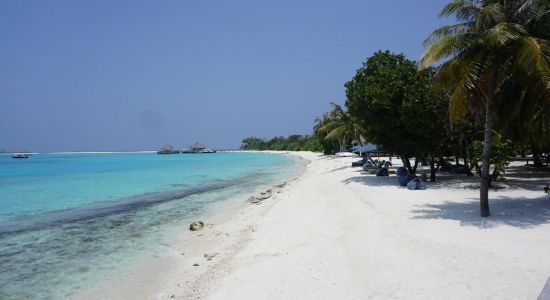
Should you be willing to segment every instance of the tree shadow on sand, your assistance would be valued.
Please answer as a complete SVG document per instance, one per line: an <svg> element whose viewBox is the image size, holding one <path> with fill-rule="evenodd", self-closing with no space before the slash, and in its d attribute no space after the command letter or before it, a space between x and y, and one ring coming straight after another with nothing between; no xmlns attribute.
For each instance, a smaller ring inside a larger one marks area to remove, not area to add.
<svg viewBox="0 0 550 300"><path fill-rule="evenodd" d="M446 174L436 176L438 177L436 182L428 182L428 189L479 189L479 178L475 177L467 177L466 175ZM395 186L396 188L407 189L399 185L399 179L396 175L384 176L377 176L361 171L360 175L347 178L342 181L345 185L353 182L363 184L367 186Z"/></svg>
<svg viewBox="0 0 550 300"><path fill-rule="evenodd" d="M396 188L400 188L398 180L398 177L394 176L378 176L368 175L364 172L360 172L363 174L357 176L353 176L343 180L342 182L345 184L353 183L352 182L364 184L368 186L395 186Z"/></svg>
<svg viewBox="0 0 550 300"><path fill-rule="evenodd" d="M550 168L538 168L519 166L514 166L506 168L505 180L494 181L490 190L495 191L505 189L522 189L532 191L538 191L543 192L543 187L550 184ZM444 172L439 172L436 178L436 182L428 182L428 189L451 189L474 190L479 189L480 183L479 177L475 176L468 176L464 174L455 174ZM348 184L352 182L362 183L368 186L382 186L393 185L398 186L397 178L394 174L387 177L378 177L369 174L358 168L360 175L344 179L343 183ZM419 174L424 171L420 171L416 174Z"/></svg>
<svg viewBox="0 0 550 300"><path fill-rule="evenodd" d="M343 167L339 167L331 170L325 173L331 173L347 169L352 168L351 166L341 166Z"/></svg>
<svg viewBox="0 0 550 300"><path fill-rule="evenodd" d="M546 196L538 198L522 198L500 197L490 201L492 215L486 219L479 216L479 199L472 199L466 202L452 202L448 201L442 204L430 204L422 205L423 208L411 211L416 215L412 219L443 219L460 221L461 226L473 226L481 228L493 228L502 225L514 226L522 229L531 228L543 224L550 223L550 197Z"/></svg>
<svg viewBox="0 0 550 300"><path fill-rule="evenodd" d="M534 191L543 191L543 187L550 184L550 168L538 168L523 166L512 166L507 168L505 176L506 180L502 182L503 185L511 188L518 189L524 189Z"/></svg>

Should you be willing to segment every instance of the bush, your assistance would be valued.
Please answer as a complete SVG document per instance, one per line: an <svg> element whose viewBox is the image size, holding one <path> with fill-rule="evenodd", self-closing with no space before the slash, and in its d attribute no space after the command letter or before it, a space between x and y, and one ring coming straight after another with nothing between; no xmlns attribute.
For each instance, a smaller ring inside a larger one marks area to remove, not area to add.
<svg viewBox="0 0 550 300"><path fill-rule="evenodd" d="M491 175L491 180L496 180L502 178L505 172L505 168L515 156L516 148L510 140L502 141L501 134L495 133L492 140L492 147L490 160L490 164L494 167L493 171ZM478 140L473 142L473 158L478 161L482 161L483 151L483 142ZM476 167L478 173L480 173L481 165Z"/></svg>

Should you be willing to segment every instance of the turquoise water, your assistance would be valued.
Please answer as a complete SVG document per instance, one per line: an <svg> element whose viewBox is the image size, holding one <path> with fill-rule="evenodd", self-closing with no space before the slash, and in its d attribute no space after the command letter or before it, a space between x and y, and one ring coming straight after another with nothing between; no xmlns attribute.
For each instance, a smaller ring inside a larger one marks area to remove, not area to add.
<svg viewBox="0 0 550 300"><path fill-rule="evenodd" d="M240 193L252 192L260 185L267 185L287 178L297 173L300 168L296 161L281 155L257 153L235 153L160 155L145 153L129 154L48 154L34 155L27 159L16 160L8 156L0 156L0 299L58 299L90 287L101 277L124 266L133 256L150 255L170 242L172 229L186 225L189 220Z"/></svg>

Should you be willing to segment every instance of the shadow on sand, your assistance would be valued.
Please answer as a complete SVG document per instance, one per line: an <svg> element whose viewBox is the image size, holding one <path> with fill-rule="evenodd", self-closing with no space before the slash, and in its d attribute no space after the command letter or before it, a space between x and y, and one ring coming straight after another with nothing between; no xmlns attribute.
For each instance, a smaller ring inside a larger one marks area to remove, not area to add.
<svg viewBox="0 0 550 300"><path fill-rule="evenodd" d="M508 225L524 229L530 228L550 222L550 197L545 196L538 198L527 198L523 197L519 198L501 197L490 201L492 216L488 218L483 218L479 216L479 199L472 199L467 202L452 202L448 201L442 204L432 204L422 205L423 208L411 211L415 214L414 219L444 219L460 221L462 226L475 226L481 228L492 228L501 225Z"/></svg>
<svg viewBox="0 0 550 300"><path fill-rule="evenodd" d="M504 189L522 189L532 191L538 191L543 192L543 187L550 184L550 168L538 168L523 166L512 166L506 168L505 179L493 182L491 189L494 191ZM436 177L437 181L433 183L428 181L428 189L480 189L479 177L475 176L469 176L461 174L454 174L443 172L439 172ZM368 186L375 186L398 185L396 176L392 175L388 177L378 177L370 175L358 168L357 170L361 175L355 176L344 180L343 183L347 184L351 182L355 182L364 184ZM344 168L339 168L332 171L340 170ZM419 174L425 171L419 171Z"/></svg>
<svg viewBox="0 0 550 300"><path fill-rule="evenodd" d="M345 166L337 168L331 170L325 173L331 173L339 171L346 169L353 168L350 166Z"/></svg>
<svg viewBox="0 0 550 300"><path fill-rule="evenodd" d="M465 175L448 174L444 173L437 176L437 182L428 182L428 189L479 189L479 178L475 177L469 177ZM342 181L345 185L354 182L363 184L369 186L394 186L397 188L404 188L399 185L398 177L394 175L386 176L377 176L361 171L359 175L348 178Z"/></svg>
<svg viewBox="0 0 550 300"><path fill-rule="evenodd" d="M426 204L412 211L415 219L444 219L460 221L462 226L475 226L481 228L491 228L501 225L507 225L522 228L530 228L550 222L550 196L542 196L538 198L516 197L509 197L501 196L490 200L492 216L488 218L480 218L479 213L479 199L475 198L461 202L448 201L441 204ZM494 191L504 189L534 191L539 191L543 195L543 187L550 183L550 168L536 168L524 166L511 166L506 169L506 180L495 182L490 190ZM428 190L448 189L455 190L479 190L479 177L445 173L438 173L436 183L428 182ZM384 177L379 177L372 175L368 175L359 168L356 176L349 177L341 182L345 184L358 183L373 187L382 186L393 186L397 189L403 189L404 193L415 192L399 186L398 179L395 175Z"/></svg>
<svg viewBox="0 0 550 300"><path fill-rule="evenodd" d="M506 168L505 180L502 184L511 188L518 189L524 189L534 191L543 191L543 187L550 183L550 168L539 168L523 166L513 166Z"/></svg>
<svg viewBox="0 0 550 300"><path fill-rule="evenodd" d="M368 186L395 186L396 188L400 188L398 180L398 177L394 176L380 176L368 175L364 172L359 172L362 174L357 176L353 176L342 181L345 185L353 182L360 183L364 184Z"/></svg>

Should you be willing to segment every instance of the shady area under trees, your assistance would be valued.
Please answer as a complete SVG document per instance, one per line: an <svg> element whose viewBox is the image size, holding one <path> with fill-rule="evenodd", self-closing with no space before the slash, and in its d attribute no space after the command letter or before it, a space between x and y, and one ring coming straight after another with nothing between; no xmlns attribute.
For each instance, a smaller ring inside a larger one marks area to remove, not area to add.
<svg viewBox="0 0 550 300"><path fill-rule="evenodd" d="M400 157L411 174L415 174L420 159L428 159L431 169L431 181L435 181L439 169L480 177L480 209L482 218L489 215L488 189L494 181L502 179L507 165L514 159L532 160L535 168L547 168L550 158L550 1L500 0L475 1L471 0L455 0L449 2L440 13L441 17L456 17L456 23L436 29L424 42L427 48L418 63L389 51L378 51L366 60L353 78L345 84L348 119L359 125L366 141L379 145L387 152Z"/></svg>

